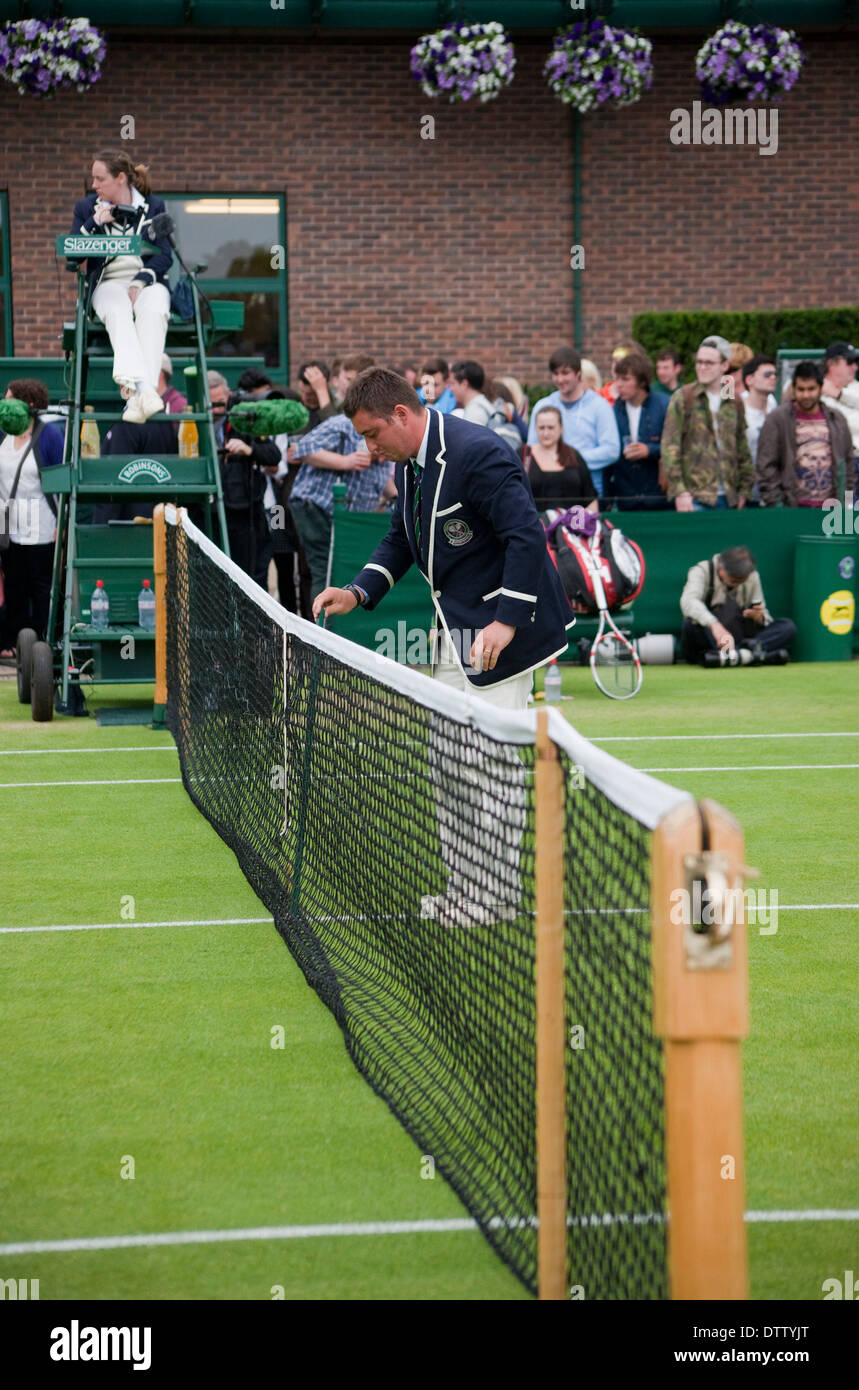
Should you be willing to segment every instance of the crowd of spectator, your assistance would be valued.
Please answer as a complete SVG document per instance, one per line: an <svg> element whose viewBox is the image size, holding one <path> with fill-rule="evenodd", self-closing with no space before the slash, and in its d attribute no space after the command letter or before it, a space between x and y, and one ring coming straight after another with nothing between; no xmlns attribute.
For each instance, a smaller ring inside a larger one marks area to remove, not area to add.
<svg viewBox="0 0 859 1390"><path fill-rule="evenodd" d="M558 348L547 362L553 390L531 403L520 382L509 374L492 379L479 361L428 356L423 363L386 363L410 382L429 408L462 417L498 434L520 459L539 511L579 506L594 511L739 509L748 506L819 507L855 484L859 449L859 353L846 341L830 344L821 362L799 361L778 405L775 358L713 334L703 339L691 364L669 345L653 359L634 339L617 344L610 354L610 377L603 383L597 365L571 348ZM362 352L325 361L314 357L299 364L293 388L282 388L260 369L247 369L237 384L244 395L301 399L310 416L304 433L260 441L236 433L225 418L232 392L224 376L209 372L231 553L255 580L266 585L272 563L280 602L308 618L313 598L328 583L336 484L344 484L342 504L353 512L381 511L394 504L393 464L368 450L341 407L354 376L377 362ZM33 540L17 532L6 555L6 621L0 640L5 656L14 650L15 623L44 628L51 537L47 510L41 509ZM172 438L177 426L167 423L188 404L172 384L172 362L164 355L157 387L166 412L157 417L158 428ZM28 439L0 441L0 503L8 496L12 475ZM104 452L128 451L127 431L152 429L153 422L118 426L106 438ZM7 388L38 409L46 392L30 381ZM22 495L40 490L41 470L33 459L24 471ZM176 450L153 438L133 441L153 453ZM22 546L38 547L22 558Z"/></svg>

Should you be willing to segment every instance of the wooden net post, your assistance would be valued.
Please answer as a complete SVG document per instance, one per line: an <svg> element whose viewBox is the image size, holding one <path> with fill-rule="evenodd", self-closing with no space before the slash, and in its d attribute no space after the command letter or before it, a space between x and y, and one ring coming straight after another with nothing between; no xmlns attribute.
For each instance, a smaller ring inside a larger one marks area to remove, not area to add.
<svg viewBox="0 0 859 1390"><path fill-rule="evenodd" d="M155 506L153 519L154 531L154 566L156 611L155 634L155 692L153 710L153 727L164 728L167 697L167 629L166 596L167 569L166 562L166 527L164 502Z"/></svg>
<svg viewBox="0 0 859 1390"><path fill-rule="evenodd" d="M671 1297L678 1300L742 1300L748 1298L745 1229L741 1059L740 1040L748 1031L745 913L742 891L744 859L742 830L732 816L714 802L704 801L698 808L690 801L673 810L654 831L652 850L652 912L655 1033L665 1039L665 1084L669 1270Z"/></svg>
<svg viewBox="0 0 859 1390"><path fill-rule="evenodd" d="M564 826L563 771L556 747L548 734L548 712L538 712L535 778L536 980L536 1082L536 1137L538 1242L538 1290L541 1301L566 1298L566 1190L564 962Z"/></svg>

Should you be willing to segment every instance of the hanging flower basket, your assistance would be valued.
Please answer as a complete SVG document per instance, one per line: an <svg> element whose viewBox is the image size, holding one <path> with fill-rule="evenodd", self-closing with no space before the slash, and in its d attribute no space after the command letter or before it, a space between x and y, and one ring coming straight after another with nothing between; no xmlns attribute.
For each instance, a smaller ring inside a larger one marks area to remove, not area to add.
<svg viewBox="0 0 859 1390"><path fill-rule="evenodd" d="M601 20L595 19L558 32L543 71L551 91L582 114L608 104L614 107L624 107L636 103L651 86L653 76L652 43L636 30L627 30L610 26Z"/></svg>
<svg viewBox="0 0 859 1390"><path fill-rule="evenodd" d="M492 22L484 24L469 24L459 23L422 37L411 51L410 71L426 95L435 98L446 97L451 102L466 102L475 97L483 103L493 100L513 79L515 63L513 46L501 23Z"/></svg>
<svg viewBox="0 0 859 1390"><path fill-rule="evenodd" d="M101 65L106 52L105 37L84 18L51 20L44 22L34 19L7 23L0 31L0 75L13 84L21 95L45 96L64 88L73 88L82 93L101 78Z"/></svg>
<svg viewBox="0 0 859 1390"><path fill-rule="evenodd" d="M696 75L701 84L704 99L712 104L725 105L737 100L778 101L797 81L807 58L793 31L762 24L751 27L738 21L730 21L705 41L696 57Z"/></svg>

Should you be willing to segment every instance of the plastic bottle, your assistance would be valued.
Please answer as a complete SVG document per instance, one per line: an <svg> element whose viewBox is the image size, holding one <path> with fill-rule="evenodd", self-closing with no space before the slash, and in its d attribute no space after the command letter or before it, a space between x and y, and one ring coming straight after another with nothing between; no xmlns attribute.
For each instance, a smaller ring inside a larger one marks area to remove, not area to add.
<svg viewBox="0 0 859 1390"><path fill-rule="evenodd" d="M545 699L547 703L558 703L561 699L562 676L555 658L549 664L546 670L544 685Z"/></svg>
<svg viewBox="0 0 859 1390"><path fill-rule="evenodd" d="M180 457L189 458L199 457L199 437L196 423L183 414L178 433L178 453Z"/></svg>
<svg viewBox="0 0 859 1390"><path fill-rule="evenodd" d="M81 428L81 457L100 457L100 436L97 422L92 418L84 418ZM94 407L87 405L84 409L85 416L92 415Z"/></svg>
<svg viewBox="0 0 859 1390"><path fill-rule="evenodd" d="M98 579L91 600L91 621L93 627L101 629L107 628L109 624L109 599L104 587L104 580Z"/></svg>
<svg viewBox="0 0 859 1390"><path fill-rule="evenodd" d="M156 609L155 596L152 590L150 579L144 579L142 588L138 598L138 614L140 627L149 631L154 631L156 624Z"/></svg>

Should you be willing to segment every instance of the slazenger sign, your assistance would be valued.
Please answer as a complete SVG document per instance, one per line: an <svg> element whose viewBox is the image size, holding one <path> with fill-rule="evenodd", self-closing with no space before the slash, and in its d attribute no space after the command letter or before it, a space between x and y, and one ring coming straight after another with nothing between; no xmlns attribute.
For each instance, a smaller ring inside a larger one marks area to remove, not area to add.
<svg viewBox="0 0 859 1390"><path fill-rule="evenodd" d="M69 236L63 241L63 247L65 254L70 255L92 253L105 254L105 237ZM110 251L117 254L130 252L136 240L129 237L111 237L109 243Z"/></svg>
<svg viewBox="0 0 859 1390"><path fill-rule="evenodd" d="M159 461L148 458L140 458L129 461L121 470L118 475L118 481L125 483L134 483L141 474L147 474L159 483L165 483L171 480L172 476L169 470Z"/></svg>

